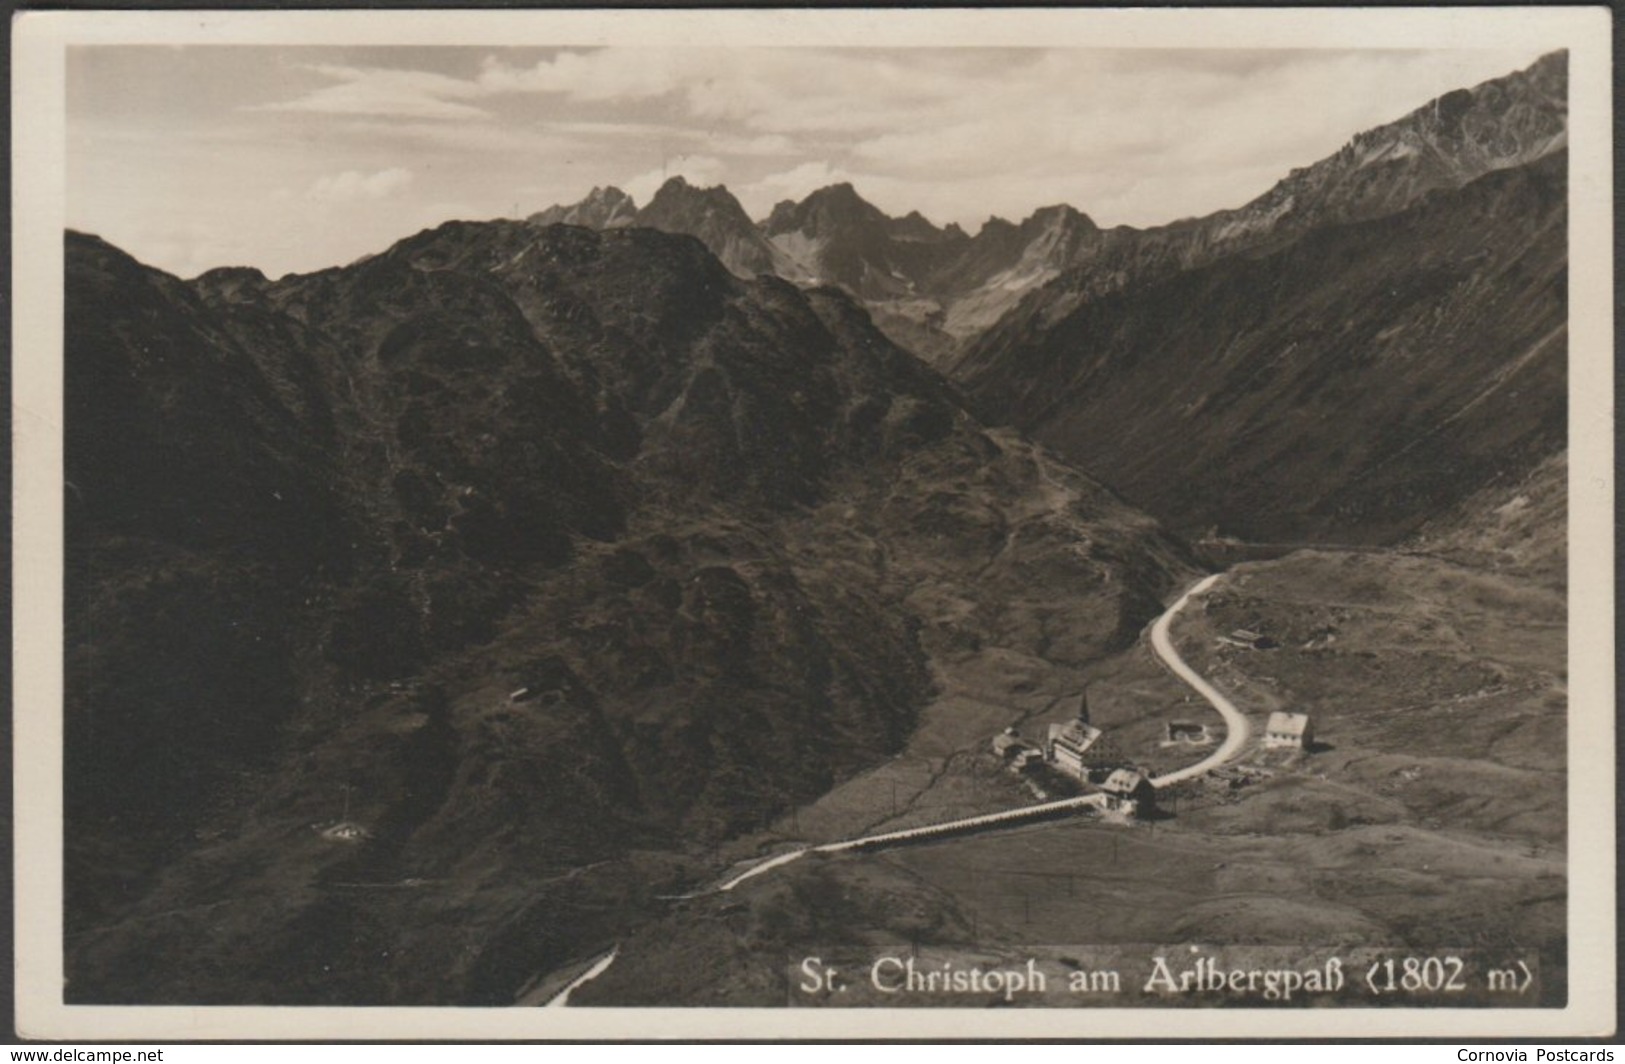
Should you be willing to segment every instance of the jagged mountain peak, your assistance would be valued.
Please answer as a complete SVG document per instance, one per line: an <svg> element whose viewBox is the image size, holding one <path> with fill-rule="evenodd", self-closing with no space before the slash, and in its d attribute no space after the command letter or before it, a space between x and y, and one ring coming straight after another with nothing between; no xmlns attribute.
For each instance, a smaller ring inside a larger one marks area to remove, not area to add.
<svg viewBox="0 0 1625 1064"><path fill-rule="evenodd" d="M786 274L791 272L775 255L772 248L734 195L723 185L698 187L681 175L675 175L665 182L636 217L636 225L691 235L702 241L736 275L751 277L766 273Z"/></svg>
<svg viewBox="0 0 1625 1064"><path fill-rule="evenodd" d="M1023 226L1046 226L1059 224L1077 227L1093 231L1099 228L1092 218L1068 204L1060 203L1038 208L1024 221Z"/></svg>
<svg viewBox="0 0 1625 1064"><path fill-rule="evenodd" d="M765 225L769 235L795 230L825 231L832 227L869 224L882 226L891 220L886 214L863 198L849 181L818 188L799 202L785 201L776 206Z"/></svg>
<svg viewBox="0 0 1625 1064"><path fill-rule="evenodd" d="M554 206L527 219L531 225L571 224L599 230L636 226L693 236L703 242L734 274L748 278L770 272L798 278L795 271L775 257L774 252L732 193L725 186L697 187L681 175L674 175L663 183L646 206L639 210L632 197L615 186L595 187L581 202L568 206Z"/></svg>
<svg viewBox="0 0 1625 1064"><path fill-rule="evenodd" d="M893 235L900 239L922 241L957 241L966 239L962 231L956 225L940 229L919 211L915 210L891 222L889 228Z"/></svg>
<svg viewBox="0 0 1625 1064"><path fill-rule="evenodd" d="M681 174L668 178L657 191L643 211L647 212L672 203L701 203L736 211L749 222L748 218L738 200L724 185L702 186L691 183Z"/></svg>
<svg viewBox="0 0 1625 1064"><path fill-rule="evenodd" d="M865 198L852 181L831 182L796 200L781 200L762 222L752 222L727 187L699 188L683 175L672 176L640 212L613 189L541 219L597 226L637 224L695 235L741 276L770 271L795 282L838 285L865 301L889 334L931 360L977 336L1039 288L1054 288L1046 318L1064 315L1075 302L1244 251L1277 246L1327 225L1344 224L1398 213L1437 189L1458 188L1488 172L1529 163L1566 146L1566 53L1556 52L1515 73L1443 95L1395 121L1356 135L1331 157L1294 169L1269 190L1241 207L1147 229L1119 226L1103 231L1090 216L1063 202L1040 207L1019 221L991 215L972 237L954 223L941 228L916 209L895 218Z"/></svg>
<svg viewBox="0 0 1625 1064"><path fill-rule="evenodd" d="M1310 165L1295 168L1268 190L1241 207L1145 229L1117 226L1083 242L1084 253L1041 287L1022 296L1029 303L1016 313L1054 324L1093 299L1237 255L1278 248L1324 228L1383 218L1405 211L1436 192L1461 188L1490 173L1525 166L1562 151L1567 141L1567 54L1557 51L1518 71L1440 96L1394 121L1357 134L1334 153Z"/></svg>
<svg viewBox="0 0 1625 1064"><path fill-rule="evenodd" d="M614 186L594 186L585 198L574 204L553 206L530 216L527 220L535 225L570 224L600 229L617 227L632 224L637 209L634 200L625 192Z"/></svg>
<svg viewBox="0 0 1625 1064"><path fill-rule="evenodd" d="M999 215L990 215L978 230L976 239L1005 239L1020 234L1029 235L1035 231L1057 226L1069 227L1092 232L1100 228L1089 215L1066 203L1057 203L1037 208L1019 223L1013 222Z"/></svg>
<svg viewBox="0 0 1625 1064"><path fill-rule="evenodd" d="M1221 212L1195 224L1212 227L1217 240L1247 239L1256 232L1301 231L1314 226L1368 219L1401 211L1437 188L1459 188L1488 173L1531 163L1567 146L1567 52L1553 52L1520 71L1443 94L1398 119L1355 135L1337 152L1309 166L1296 168L1267 192L1236 211Z"/></svg>
<svg viewBox="0 0 1625 1064"><path fill-rule="evenodd" d="M828 200L838 200L854 201L862 203L866 202L850 181L841 181L822 187L809 194L808 199L820 198Z"/></svg>

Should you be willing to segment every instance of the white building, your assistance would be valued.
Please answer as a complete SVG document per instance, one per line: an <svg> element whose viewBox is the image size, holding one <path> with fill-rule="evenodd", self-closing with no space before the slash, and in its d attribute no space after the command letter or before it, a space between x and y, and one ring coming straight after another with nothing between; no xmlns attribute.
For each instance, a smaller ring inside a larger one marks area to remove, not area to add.
<svg viewBox="0 0 1625 1064"><path fill-rule="evenodd" d="M1310 719L1307 714L1277 711L1272 713L1266 725L1263 741L1264 748L1307 748L1313 743L1313 732Z"/></svg>
<svg viewBox="0 0 1625 1064"><path fill-rule="evenodd" d="M1120 811L1131 816L1149 814L1155 804L1155 785L1140 772L1127 768L1119 768L1111 773L1100 787L1105 797L1107 808Z"/></svg>
<svg viewBox="0 0 1625 1064"><path fill-rule="evenodd" d="M1045 747L1046 760L1079 779L1086 779L1085 756L1101 737L1103 732L1080 717L1064 724L1054 723L1049 726Z"/></svg>

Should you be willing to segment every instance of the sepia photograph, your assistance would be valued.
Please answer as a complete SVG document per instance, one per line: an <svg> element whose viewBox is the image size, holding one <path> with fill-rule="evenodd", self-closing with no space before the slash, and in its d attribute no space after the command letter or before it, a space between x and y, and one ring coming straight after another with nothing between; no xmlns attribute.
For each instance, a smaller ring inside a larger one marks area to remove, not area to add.
<svg viewBox="0 0 1625 1064"><path fill-rule="evenodd" d="M56 1037L699 1037L1609 1034L1614 1028L1611 171L1608 11L1557 7L1366 11L553 11L24 14L15 29L18 732L19 966L18 1031Z"/></svg>

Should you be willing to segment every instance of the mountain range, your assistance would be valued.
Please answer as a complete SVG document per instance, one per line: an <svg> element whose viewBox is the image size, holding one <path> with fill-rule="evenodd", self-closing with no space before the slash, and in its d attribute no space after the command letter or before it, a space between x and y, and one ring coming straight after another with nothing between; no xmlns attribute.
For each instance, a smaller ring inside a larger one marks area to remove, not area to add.
<svg viewBox="0 0 1625 1064"><path fill-rule="evenodd" d="M1548 55L1524 71L1445 95L1394 122L1357 135L1332 156L1293 172L1244 207L1150 229L1100 228L1086 215L1064 204L1041 208L1019 224L991 217L973 237L954 224L939 228L916 211L894 219L863 199L849 182L818 189L801 201L779 202L765 219L754 222L726 187L696 188L680 176L669 179L642 211L618 188L596 189L574 206L555 206L531 216L533 224L564 222L600 228L635 224L698 236L733 271L745 277L769 271L802 284L836 284L863 301L886 330L930 358L957 349L996 321L1027 293L1056 281L1048 301L1086 298L1252 249L1279 245L1313 229L1397 213L1434 190L1460 187L1486 173L1527 164L1566 147L1567 54Z"/></svg>
<svg viewBox="0 0 1625 1064"><path fill-rule="evenodd" d="M80 1003L509 1004L527 979L580 957L716 873L716 848L887 760L968 677L1011 677L1035 664L1075 671L1125 648L1201 566L1194 539L1400 544L1562 580L1566 404L1566 58L1558 53L1517 74L1449 95L1291 175L1247 207L1153 229L1104 228L1064 204L969 233L910 214L894 219L839 184L752 221L731 193L672 179L642 208L613 187L522 220L443 223L351 265L274 280L240 267L181 281L86 233L65 236L67 1000Z"/></svg>
<svg viewBox="0 0 1625 1064"><path fill-rule="evenodd" d="M991 323L1023 293L1057 276L1062 266L1077 259L1099 231L1087 217L1064 205L1041 209L1018 225L994 217L972 238L955 224L940 229L916 211L894 219L862 198L849 182L816 190L800 202L782 201L763 222L753 222L737 199L724 187L699 188L679 176L668 179L641 210L619 188L596 188L577 204L550 207L527 218L531 225L573 224L600 229L637 225L696 236L734 273L746 279L767 272L807 286L835 285L861 301L886 333L930 360L952 350L956 342Z"/></svg>
<svg viewBox="0 0 1625 1064"><path fill-rule="evenodd" d="M1149 229L1102 228L1071 206L1045 207L1018 224L993 217L972 237L954 225L938 228L917 213L893 219L841 183L780 204L754 225L726 188L697 189L674 177L641 212L613 189L533 217L534 224L593 215L593 205L607 196L632 223L696 235L741 276L769 271L803 285L834 284L862 302L882 331L962 384L983 418L1030 432L1184 532L1283 540L1391 542L1485 484L1514 482L1562 444L1566 241L1567 54L1559 51L1516 73L1440 97L1392 123L1358 134L1331 156L1294 171L1243 207ZM1510 270L1529 282L1512 303L1501 298ZM1359 262L1364 288L1349 288L1346 261ZM1317 339L1329 313L1338 314L1337 335ZM1324 422L1318 443L1305 446L1309 420ZM1407 292L1412 312L1394 305Z"/></svg>

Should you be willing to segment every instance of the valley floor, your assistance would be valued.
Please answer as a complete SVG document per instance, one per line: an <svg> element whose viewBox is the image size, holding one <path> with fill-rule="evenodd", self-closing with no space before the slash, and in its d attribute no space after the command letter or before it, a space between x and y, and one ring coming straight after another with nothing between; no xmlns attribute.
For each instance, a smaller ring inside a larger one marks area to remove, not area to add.
<svg viewBox="0 0 1625 1064"><path fill-rule="evenodd" d="M726 893L673 902L668 914L628 933L616 964L572 995L571 1005L781 1005L788 999L788 960L811 949L956 946L1186 944L1343 948L1370 946L1539 953L1539 1005L1563 1001L1566 909L1565 599L1561 589L1414 553L1301 551L1281 559L1237 565L1178 616L1171 635L1180 654L1247 712L1254 737L1224 772L1170 787L1159 799L1170 815L1134 826L1083 817L868 854L808 855ZM1035 739L1049 722L1069 719L1087 682L1093 718L1129 757L1158 775L1204 757L1202 746L1166 741L1169 721L1216 722L1212 710L1156 662L1144 640L1120 656L1081 668L989 649L938 662L940 691L903 753L717 855L740 866L782 849L1030 804L1038 799L988 749L991 736L1011 724ZM1280 708L1311 714L1317 739L1308 751L1265 751L1257 742L1269 713ZM1240 627L1267 634L1278 647L1248 650L1219 639Z"/></svg>

